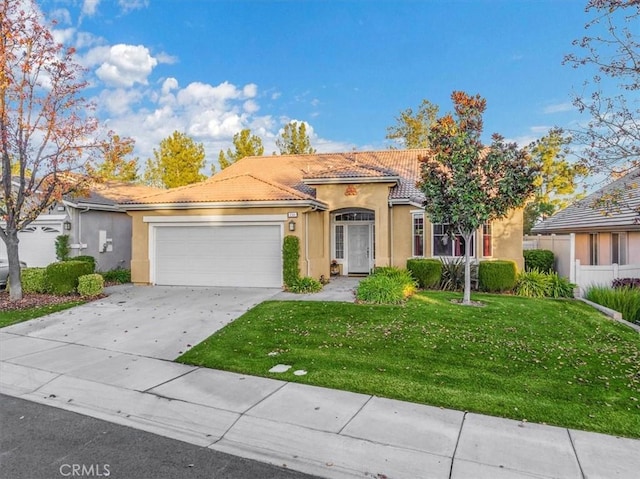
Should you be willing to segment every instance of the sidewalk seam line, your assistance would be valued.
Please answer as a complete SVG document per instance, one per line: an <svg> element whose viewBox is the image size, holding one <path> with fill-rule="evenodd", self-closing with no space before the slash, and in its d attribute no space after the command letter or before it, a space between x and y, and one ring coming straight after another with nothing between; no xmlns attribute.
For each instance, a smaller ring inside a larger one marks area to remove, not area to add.
<svg viewBox="0 0 640 479"><path fill-rule="evenodd" d="M578 456L577 450L576 450L572 435L571 436L571 432L569 429L565 429L567 430L568 437L573 450L576 461L578 464L581 476L583 479L586 477Z"/></svg>
<svg viewBox="0 0 640 479"><path fill-rule="evenodd" d="M456 457L457 451L462 434L468 412L465 411L463 416L462 419L458 436L451 459L451 464L448 478L451 479L453 471L454 463Z"/></svg>
<svg viewBox="0 0 640 479"><path fill-rule="evenodd" d="M197 366L191 370L172 378L155 385L148 388L140 392L153 394L160 396L159 394L155 394L156 393L151 392L152 389L160 387L171 382L172 381L179 379L200 369L202 369L201 368ZM179 363L173 363L176 364L181 364Z"/></svg>
<svg viewBox="0 0 640 479"><path fill-rule="evenodd" d="M337 433L338 435L342 435L342 434L344 430L356 417L364 408L373 398L375 396L371 395L370 395L368 399L363 404L344 425Z"/></svg>

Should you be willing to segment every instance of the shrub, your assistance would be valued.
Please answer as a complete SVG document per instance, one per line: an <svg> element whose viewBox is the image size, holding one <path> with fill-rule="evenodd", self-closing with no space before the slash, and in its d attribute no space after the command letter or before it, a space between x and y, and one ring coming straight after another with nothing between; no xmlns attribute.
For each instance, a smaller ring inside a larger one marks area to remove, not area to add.
<svg viewBox="0 0 640 479"><path fill-rule="evenodd" d="M632 288L636 288L640 289L640 278L617 278L613 280L612 285L613 288L623 288L627 287Z"/></svg>
<svg viewBox="0 0 640 479"><path fill-rule="evenodd" d="M547 296L549 289L549 275L535 269L531 271L523 271L518 274L514 291L516 295L528 297L543 297Z"/></svg>
<svg viewBox="0 0 640 479"><path fill-rule="evenodd" d="M46 291L53 294L64 295L73 293L76 289L78 285L78 278L83 275L92 274L92 268L91 264L85 261L65 261L49 264L45 270L45 285Z"/></svg>
<svg viewBox="0 0 640 479"><path fill-rule="evenodd" d="M441 261L434 259L409 259L407 262L407 269L417 281L420 288L435 288L439 286L441 281L443 267Z"/></svg>
<svg viewBox="0 0 640 479"><path fill-rule="evenodd" d="M104 281L103 277L99 274L94 273L81 276L78 279L78 285L77 289L79 294L83 296L93 297L102 294L104 289Z"/></svg>
<svg viewBox="0 0 640 479"><path fill-rule="evenodd" d="M516 283L517 268L515 261L498 260L493 261L481 261L478 268L478 279L479 289L490 292L500 292L509 291L513 289Z"/></svg>
<svg viewBox="0 0 640 479"><path fill-rule="evenodd" d="M309 277L300 277L290 286L286 289L291 292L300 294L305 293L315 293L320 291L323 287L319 280Z"/></svg>
<svg viewBox="0 0 640 479"><path fill-rule="evenodd" d="M90 263L92 267L92 273L95 272L96 265L96 261L94 257L89 255L80 255L82 256L78 256L71 258L67 259L69 260L76 261L82 261Z"/></svg>
<svg viewBox="0 0 640 479"><path fill-rule="evenodd" d="M299 262L300 254L300 246L298 236L288 235L284 237L283 246L283 279L285 287L289 290L300 278Z"/></svg>
<svg viewBox="0 0 640 479"><path fill-rule="evenodd" d="M465 260L464 256L459 258L449 259L441 259L442 269L442 274L441 278L440 289L448 291L459 291L464 288L465 276ZM471 285L477 284L478 278L478 265L475 263L471 263Z"/></svg>
<svg viewBox="0 0 640 479"><path fill-rule="evenodd" d="M554 254L551 250L535 249L533 250L525 250L523 253L524 259L525 271L537 270L541 272L550 272L554 270Z"/></svg>
<svg viewBox="0 0 640 479"><path fill-rule="evenodd" d="M106 272L99 273L103 276L105 282L123 284L131 282L131 270L121 268L117 268Z"/></svg>
<svg viewBox="0 0 640 479"><path fill-rule="evenodd" d="M548 285L547 296L554 298L573 298L575 285L569 282L567 278L560 276L557 272L548 273Z"/></svg>
<svg viewBox="0 0 640 479"><path fill-rule="evenodd" d="M585 293L585 298L596 303L619 312L623 315L621 316L628 321L640 324L640 290L633 288L611 288L599 286L588 287Z"/></svg>
<svg viewBox="0 0 640 479"><path fill-rule="evenodd" d="M21 273L22 293L32 294L45 293L46 291L46 285L45 281L46 271L45 267L34 267L23 269Z"/></svg>
<svg viewBox="0 0 640 479"><path fill-rule="evenodd" d="M69 259L70 246L69 245L69 235L60 235L56 237L55 246L56 258L60 261L65 261Z"/></svg>
<svg viewBox="0 0 640 479"><path fill-rule="evenodd" d="M373 274L361 281L358 287L356 294L357 299L364 302L379 304L397 304L402 302L415 293L416 289L416 282L411 275L409 271L394 267L383 267L375 269Z"/></svg>

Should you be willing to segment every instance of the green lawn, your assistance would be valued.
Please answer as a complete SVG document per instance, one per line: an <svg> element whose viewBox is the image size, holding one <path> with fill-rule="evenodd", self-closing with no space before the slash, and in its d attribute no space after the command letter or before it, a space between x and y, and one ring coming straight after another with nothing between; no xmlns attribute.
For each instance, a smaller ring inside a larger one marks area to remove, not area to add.
<svg viewBox="0 0 640 479"><path fill-rule="evenodd" d="M0 312L0 328L28 320L40 317L70 308L85 303L83 300L76 300L63 303L46 306L18 310L4 311Z"/></svg>
<svg viewBox="0 0 640 479"><path fill-rule="evenodd" d="M581 302L476 294L472 299L484 301L486 307L467 307L451 303L451 299L460 297L459 293L427 292L418 294L403 306L375 306L346 303L312 302L266 302L256 307L180 357L179 362L244 373L511 418L631 437L640 437L640 334L612 321ZM272 374L267 371L278 363L291 365L293 369L283 374ZM293 376L293 370L308 370L305 376Z"/></svg>

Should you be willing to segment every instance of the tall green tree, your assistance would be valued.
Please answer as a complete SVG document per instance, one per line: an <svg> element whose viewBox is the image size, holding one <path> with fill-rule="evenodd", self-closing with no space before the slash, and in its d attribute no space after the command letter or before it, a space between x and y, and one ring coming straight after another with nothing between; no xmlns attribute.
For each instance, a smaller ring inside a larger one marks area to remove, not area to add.
<svg viewBox="0 0 640 479"><path fill-rule="evenodd" d="M567 155L571 152L568 146L571 142L571 137L565 134L561 128L553 128L545 136L529 145L528 150L531 156L531 161L538 168L538 173L534 183L535 187L534 196L524 209L524 233L528 234L533 226L540 220L567 206L574 200L579 198L583 193L577 191L580 182L588 173L588 169L581 163L567 161Z"/></svg>
<svg viewBox="0 0 640 479"><path fill-rule="evenodd" d="M250 129L244 129L234 135L233 139L234 151L228 148L226 154L221 150L218 159L221 169L225 169L232 164L245 157L252 156L260 156L264 154L264 149L261 138L255 135L252 135Z"/></svg>
<svg viewBox="0 0 640 479"><path fill-rule="evenodd" d="M575 142L584 145L579 151L587 165L597 171L623 173L636 166L640 157L640 103L638 96L640 89L640 3L636 0L588 0L585 11L592 17L585 27L585 35L573 41L576 51L565 56L565 63L585 71L591 76L574 97L573 102L577 109L591 117L585 127L572 132Z"/></svg>
<svg viewBox="0 0 640 479"><path fill-rule="evenodd" d="M448 114L436 120L430 129L428 140L432 153L422 159L419 187L425 194L424 208L432 223L447 224L452 232L459 234L465 241L465 283L463 304L471 304L470 262L471 256L470 249L473 235L484 224L507 216L511 210L522 205L533 192L536 169L530 162L526 151L518 148L515 143L506 143L500 135L494 134L490 145L486 148L480 140L483 129L483 114L486 108L486 101L478 95L472 96L455 90L452 95L455 115Z"/></svg>
<svg viewBox="0 0 640 479"><path fill-rule="evenodd" d="M394 140L399 143L402 147L407 149L426 148L429 146L429 132L438 115L439 107L433 104L424 98L415 114L412 107L402 111L396 119L396 124L387 128L387 133L386 138Z"/></svg>
<svg viewBox="0 0 640 479"><path fill-rule="evenodd" d="M307 133L305 121L299 123L294 121L286 124L280 136L276 141L276 145L279 149L281 155L306 154L314 154L316 151L311 145L310 139Z"/></svg>
<svg viewBox="0 0 640 479"><path fill-rule="evenodd" d="M135 139L128 137L121 137L110 130L107 139L101 144L102 161L96 166L88 166L87 170L97 179L104 181L113 181L134 182L138 180L138 158L127 158L132 154L135 147Z"/></svg>
<svg viewBox="0 0 640 479"><path fill-rule="evenodd" d="M161 141L159 150L154 149L154 159L148 159L146 163L146 170L144 174L144 182L151 186L170 188L188 185L202 181L207 177L200 172L205 164L205 151L202 143L196 143L192 138L175 130L172 135Z"/></svg>
<svg viewBox="0 0 640 479"><path fill-rule="evenodd" d="M21 300L22 292L18 234L65 194L85 192L88 182L85 176L79 175L98 146L93 138L98 125L97 121L92 115L93 105L82 97L82 91L87 85L86 72L76 58L74 49L66 47L53 37L52 27L40 13L35 2L28 0L0 0L0 220L0 239L5 242L9 267L10 300Z"/></svg>

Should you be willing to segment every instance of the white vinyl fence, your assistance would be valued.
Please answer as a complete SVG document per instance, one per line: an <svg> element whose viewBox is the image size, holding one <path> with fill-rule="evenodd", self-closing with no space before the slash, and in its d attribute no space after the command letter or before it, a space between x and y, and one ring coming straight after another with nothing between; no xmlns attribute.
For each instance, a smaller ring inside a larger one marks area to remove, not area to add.
<svg viewBox="0 0 640 479"><path fill-rule="evenodd" d="M566 277L580 288L581 293L590 286L598 285L603 286L610 286L613 280L617 278L640 278L640 264L624 265L613 264L609 265L582 265L575 256L575 234L565 235L525 235L522 248L526 250L535 249L545 249L553 251L555 256L555 270L560 275Z"/></svg>

